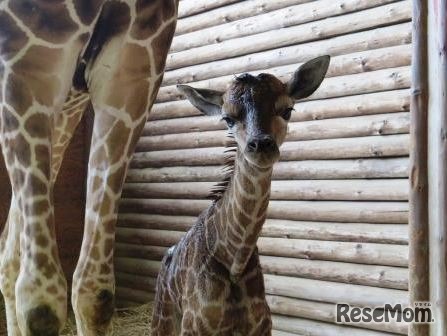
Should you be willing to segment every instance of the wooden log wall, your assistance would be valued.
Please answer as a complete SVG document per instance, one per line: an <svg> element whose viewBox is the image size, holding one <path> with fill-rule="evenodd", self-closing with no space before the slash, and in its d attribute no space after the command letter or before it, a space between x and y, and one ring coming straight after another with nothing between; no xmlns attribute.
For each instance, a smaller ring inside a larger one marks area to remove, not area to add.
<svg viewBox="0 0 447 336"><path fill-rule="evenodd" d="M124 189L118 223L116 255L117 297L121 306L153 300L153 292L161 258L168 247L176 243L194 222L197 215L210 204L206 197L214 183L222 176L221 167L224 162L225 126L219 119L204 116L179 94L174 85L185 82L201 88L224 89L235 74L269 72L286 81L301 63L317 55L330 54L332 59L327 77L316 93L305 101L297 103L291 119L287 141L283 146L281 161L274 168L271 202L259 246L265 277L267 296L272 312L275 335L407 335L408 325L402 324L339 325L334 323L335 303L340 302L361 306L374 306L392 303L408 304L408 177L411 40L411 1L379 0L212 0L181 0L177 32L167 62L167 72L132 162Z"/></svg>

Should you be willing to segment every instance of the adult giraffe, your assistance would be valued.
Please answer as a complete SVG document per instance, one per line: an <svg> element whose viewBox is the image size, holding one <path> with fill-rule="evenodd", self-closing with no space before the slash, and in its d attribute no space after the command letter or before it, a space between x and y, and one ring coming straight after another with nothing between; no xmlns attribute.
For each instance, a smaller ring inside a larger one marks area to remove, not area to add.
<svg viewBox="0 0 447 336"><path fill-rule="evenodd" d="M7 224L0 241L0 288L6 301L8 336L49 336L58 335L66 320L67 286L60 264L55 237L52 190L64 152L85 108L91 103L95 113L89 163L84 236L79 260L73 278L72 299L79 335L103 335L107 333L113 311L114 298L113 251L117 206L129 161L161 82L167 53L174 33L179 0L0 0L0 67L1 137L3 154L12 186L12 200Z"/></svg>

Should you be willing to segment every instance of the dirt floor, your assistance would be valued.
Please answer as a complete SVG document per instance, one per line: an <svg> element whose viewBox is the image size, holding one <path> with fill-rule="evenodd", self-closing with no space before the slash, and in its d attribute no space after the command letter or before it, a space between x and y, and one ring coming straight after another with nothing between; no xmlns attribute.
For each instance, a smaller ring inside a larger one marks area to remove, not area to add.
<svg viewBox="0 0 447 336"><path fill-rule="evenodd" d="M144 305L139 307L118 310L113 322L113 331L112 335L119 336L149 336L150 332L149 328L151 313L151 305ZM76 336L76 330L73 313L70 313L67 325L62 334L62 336ZM6 323L3 298L0 295L0 336L6 336Z"/></svg>

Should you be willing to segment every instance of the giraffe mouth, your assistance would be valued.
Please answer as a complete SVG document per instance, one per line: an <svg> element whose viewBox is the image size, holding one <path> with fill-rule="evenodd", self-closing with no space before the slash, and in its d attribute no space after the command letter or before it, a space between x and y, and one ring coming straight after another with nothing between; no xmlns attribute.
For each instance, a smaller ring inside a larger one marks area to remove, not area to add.
<svg viewBox="0 0 447 336"><path fill-rule="evenodd" d="M280 153L278 147L277 147L265 152L254 152L248 149L247 148L244 152L244 156L249 163L257 167L262 168L267 168L271 167L278 161L280 157Z"/></svg>

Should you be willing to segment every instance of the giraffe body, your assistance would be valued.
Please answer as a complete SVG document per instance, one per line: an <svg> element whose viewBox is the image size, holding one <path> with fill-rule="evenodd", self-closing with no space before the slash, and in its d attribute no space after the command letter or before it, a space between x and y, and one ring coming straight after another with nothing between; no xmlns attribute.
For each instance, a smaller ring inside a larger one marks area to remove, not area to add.
<svg viewBox="0 0 447 336"><path fill-rule="evenodd" d="M61 268L56 244L53 202L53 188L65 150L85 109L90 106L95 114L89 161L86 210L83 242L72 285L72 303L80 336L107 334L114 307L113 245L118 204L128 164L161 82L166 58L175 28L178 4L176 0L58 0L49 2L42 0L1 0L0 5L0 134L2 150L12 187L12 199L8 220L0 240L0 287L6 304L8 336L57 336L66 321L67 285Z"/></svg>
<svg viewBox="0 0 447 336"><path fill-rule="evenodd" d="M270 312L265 297L264 282L256 244L267 215L273 164L279 159L279 148L286 136L287 126L295 100L306 97L313 93L322 82L329 65L329 56L322 56L306 63L297 70L289 83L285 84L270 74L261 74L256 77L246 74L237 77L225 93L209 90L197 89L184 85L178 86L194 106L207 115L220 115L226 121L231 135L235 141L234 157L230 158L228 178L213 192L216 198L212 205L201 214L195 224L180 241L165 254L157 281L155 303L152 324L153 336L202 335L227 336L254 336L271 335L272 326Z"/></svg>

